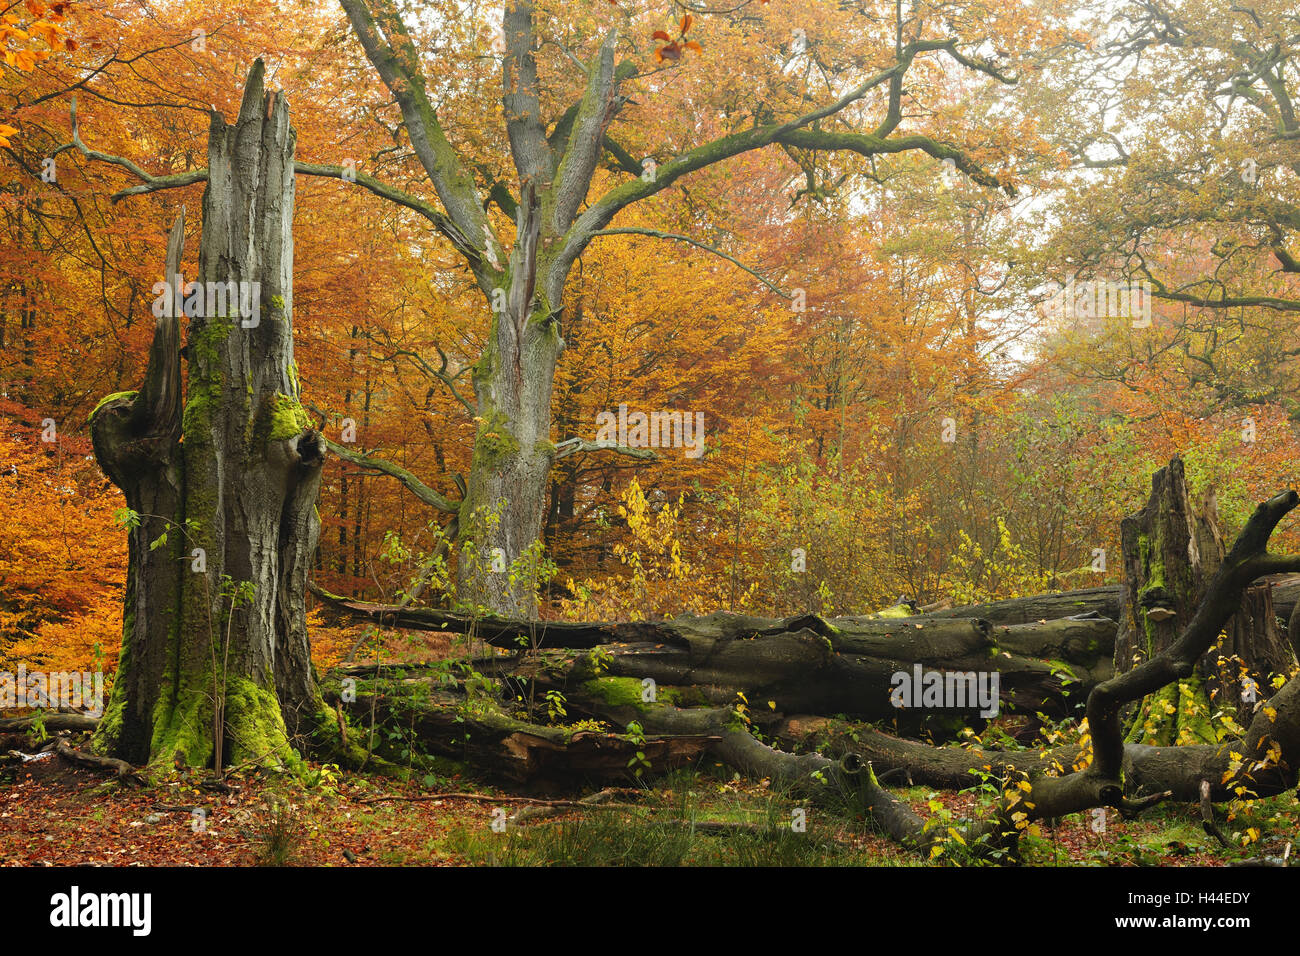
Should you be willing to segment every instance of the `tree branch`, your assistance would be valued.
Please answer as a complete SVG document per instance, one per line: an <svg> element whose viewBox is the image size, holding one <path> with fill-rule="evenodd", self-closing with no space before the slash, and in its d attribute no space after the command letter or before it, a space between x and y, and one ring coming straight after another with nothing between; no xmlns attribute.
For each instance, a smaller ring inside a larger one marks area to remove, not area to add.
<svg viewBox="0 0 1300 956"><path fill-rule="evenodd" d="M424 503L441 512L453 515L459 515L459 506L427 486L410 472L393 463L351 450L327 438L323 438L326 446L340 458L359 467L384 474L397 479L413 494Z"/></svg>
<svg viewBox="0 0 1300 956"><path fill-rule="evenodd" d="M342 5L365 52L400 107L413 149L429 177L448 216L464 238L472 254L461 248L485 292L498 285L489 263L495 254L491 249L492 243L500 244L491 229L473 181L447 138L428 96L413 42L394 4L389 0L372 0L380 15L375 16L363 0L339 0Z"/></svg>
<svg viewBox="0 0 1300 956"><path fill-rule="evenodd" d="M559 460L574 454L581 453L607 452L645 460L659 460L660 456L651 448L636 448L625 446L610 442L590 441L579 438L572 438L559 443L555 447L554 460Z"/></svg>
<svg viewBox="0 0 1300 956"><path fill-rule="evenodd" d="M537 66L532 50L534 34L533 23L533 3L529 0L507 0L503 23L507 51L502 72L503 91L502 102L511 152L520 181L532 180L540 185L550 181L553 167L553 155L542 125Z"/></svg>
<svg viewBox="0 0 1300 956"><path fill-rule="evenodd" d="M593 238L601 236L626 235L638 235L684 242L725 259L756 278L772 291L786 299L793 299L792 295L785 292L764 276L729 254L715 247L684 235L637 227L619 227L600 230L592 234Z"/></svg>

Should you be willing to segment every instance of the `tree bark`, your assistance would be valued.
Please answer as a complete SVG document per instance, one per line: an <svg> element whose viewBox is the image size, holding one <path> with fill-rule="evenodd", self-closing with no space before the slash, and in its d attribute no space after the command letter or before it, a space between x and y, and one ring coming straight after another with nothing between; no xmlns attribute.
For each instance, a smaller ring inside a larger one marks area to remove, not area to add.
<svg viewBox="0 0 1300 956"><path fill-rule="evenodd" d="M179 318L166 314L158 319L145 383L140 392L108 397L92 416L92 432L97 459L140 518L129 534L129 563L122 652L113 693L94 740L98 750L132 760L205 766L217 763L278 763L290 754L290 741L329 727L311 667L305 626L305 588L320 525L315 509L325 445L300 405L292 336L292 286L295 135L284 95L265 96L261 60L250 71L237 122L230 126L218 112L212 114L199 267L201 289L218 282L254 307L246 313L228 300L224 315L209 294L193 307L185 296L188 332L185 350L179 350ZM170 240L166 279L176 295L184 232L181 218ZM187 392L181 409L180 356L188 362Z"/></svg>

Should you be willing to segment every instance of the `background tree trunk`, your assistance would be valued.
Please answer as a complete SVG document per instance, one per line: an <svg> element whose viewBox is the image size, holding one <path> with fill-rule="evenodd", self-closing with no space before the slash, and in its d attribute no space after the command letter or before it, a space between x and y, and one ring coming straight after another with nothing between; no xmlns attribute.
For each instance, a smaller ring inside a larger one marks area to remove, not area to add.
<svg viewBox="0 0 1300 956"><path fill-rule="evenodd" d="M250 71L237 122L232 126L214 112L210 129L208 185L203 200L200 283L226 283L257 292L252 316L228 302L224 315L190 310L185 356L189 369L184 409L181 413L177 317L159 318L143 390L107 398L92 418L96 457L141 518L131 532L123 646L117 680L96 739L97 748L129 760L211 765L214 761L274 763L289 755L291 738L318 730L324 706L311 668L305 622L305 589L320 524L315 511L325 446L301 406L291 338L295 135L284 96L264 96L261 60ZM172 232L167 282L180 272L183 219Z"/></svg>
<svg viewBox="0 0 1300 956"><path fill-rule="evenodd" d="M558 302L562 287L552 297L538 287L538 245L542 233L541 212L532 184L525 187L517 212L517 237L505 275L505 285L491 292L493 315L490 344L472 372L479 421L466 493L459 515L461 549L457 573L461 597L504 617L533 617L536 609L536 581L526 570L533 562L521 562L524 573L511 574L510 568L539 540L555 448L550 439L552 390L556 364L564 346L550 302Z"/></svg>

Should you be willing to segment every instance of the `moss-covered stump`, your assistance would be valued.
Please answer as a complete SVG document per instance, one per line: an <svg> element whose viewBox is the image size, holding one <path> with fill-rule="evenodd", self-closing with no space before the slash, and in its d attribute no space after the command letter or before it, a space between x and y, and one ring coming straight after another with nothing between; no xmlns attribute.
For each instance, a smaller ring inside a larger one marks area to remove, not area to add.
<svg viewBox="0 0 1300 956"><path fill-rule="evenodd" d="M122 489L131 511L122 649L117 678L94 744L98 750L137 763L221 766L233 763L279 764L331 735L310 660L305 615L306 581L318 536L317 499L325 446L301 407L293 358L292 301L292 235L295 139L284 95L266 96L260 59L251 69L236 123L212 113L197 285L182 281L183 213L171 234L164 272L173 304L158 316L142 388L105 397L89 420L96 456L107 475ZM181 315L187 322L185 348L181 347Z"/></svg>

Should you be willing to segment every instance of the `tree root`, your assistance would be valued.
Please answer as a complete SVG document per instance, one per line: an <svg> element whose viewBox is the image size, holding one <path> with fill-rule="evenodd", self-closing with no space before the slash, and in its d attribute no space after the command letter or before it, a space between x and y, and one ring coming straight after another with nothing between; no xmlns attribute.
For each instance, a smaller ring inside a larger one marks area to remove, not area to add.
<svg viewBox="0 0 1300 956"><path fill-rule="evenodd" d="M128 762L119 759L95 755L73 748L60 738L55 738L55 752L62 758L74 764L104 771L112 771L120 780L127 781L139 786L145 786L146 782Z"/></svg>

